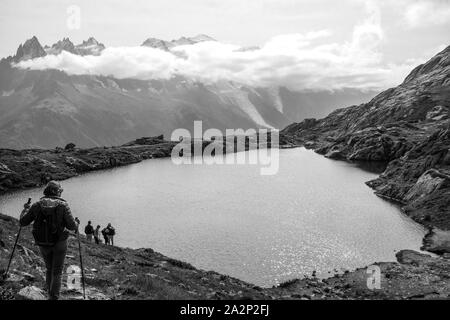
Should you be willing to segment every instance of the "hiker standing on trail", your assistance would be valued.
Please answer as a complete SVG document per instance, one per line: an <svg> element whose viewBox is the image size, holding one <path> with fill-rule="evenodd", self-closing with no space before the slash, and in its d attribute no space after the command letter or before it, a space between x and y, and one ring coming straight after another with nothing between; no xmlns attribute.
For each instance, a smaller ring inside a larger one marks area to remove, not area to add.
<svg viewBox="0 0 450 320"><path fill-rule="evenodd" d="M78 225L72 215L69 207L66 201L61 198L62 188L57 182L50 181L44 189L44 196L30 207L30 204L25 204L24 209L20 217L20 222L21 226L26 226L34 222L32 232L35 242L39 247L46 266L46 287L50 301L59 299L61 284L61 280L67 248L68 230L78 231Z"/></svg>
<svg viewBox="0 0 450 320"><path fill-rule="evenodd" d="M96 229L94 231L94 239L96 244L99 244L100 242L100 227L101 229L100 225L97 225Z"/></svg>
<svg viewBox="0 0 450 320"><path fill-rule="evenodd" d="M108 245L109 243L108 233L109 231L107 227L105 227L101 232L104 238L105 245Z"/></svg>
<svg viewBox="0 0 450 320"><path fill-rule="evenodd" d="M108 223L107 228L105 228L109 231L107 233L108 241L109 243L114 246L114 239L115 233L115 229L116 228L112 227L111 223Z"/></svg>
<svg viewBox="0 0 450 320"><path fill-rule="evenodd" d="M88 221L88 223L85 228L84 233L85 231L86 237L88 242L92 242L93 237L94 233L94 229L91 223L91 221Z"/></svg>

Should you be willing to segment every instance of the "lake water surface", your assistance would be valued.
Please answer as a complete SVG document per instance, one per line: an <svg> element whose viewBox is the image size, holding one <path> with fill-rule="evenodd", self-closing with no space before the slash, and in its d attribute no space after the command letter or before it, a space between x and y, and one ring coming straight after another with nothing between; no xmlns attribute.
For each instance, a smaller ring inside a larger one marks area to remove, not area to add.
<svg viewBox="0 0 450 320"><path fill-rule="evenodd" d="M174 165L170 159L154 159L125 167L82 175L62 182L64 190L63 196L69 203L75 216L79 217L83 225L89 220L103 226L110 221L117 229L116 244L133 248L150 247L170 257L188 262L196 267L226 274L263 286L269 286L316 271L319 276L325 276L334 269L362 267L377 261L394 261L396 251L403 249L419 250L425 229L400 213L396 206L376 197L364 182L376 177L375 173L364 171L352 164L327 159L303 148L280 150L280 166L278 174L271 176L260 176L260 167L253 165ZM42 188L12 193L0 197L0 212L17 217L28 196L36 200L42 195Z"/></svg>

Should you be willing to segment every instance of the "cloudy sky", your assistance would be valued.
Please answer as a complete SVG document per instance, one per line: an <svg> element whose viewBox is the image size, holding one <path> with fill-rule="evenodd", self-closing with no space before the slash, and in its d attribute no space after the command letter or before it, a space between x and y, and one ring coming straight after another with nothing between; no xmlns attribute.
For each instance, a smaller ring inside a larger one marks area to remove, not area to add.
<svg viewBox="0 0 450 320"><path fill-rule="evenodd" d="M206 75L211 79L224 78L261 85L288 84L300 88L344 87L383 88L398 83L413 66L423 62L450 44L450 0L195 0L107 0L37 0L1 0L0 5L0 57L14 54L19 44L35 34L44 46L67 36L76 44L92 35L110 48L100 57L77 58L70 55L46 58L25 66L35 68L53 67L72 73L89 73L112 74L118 77L169 77L176 72L200 78ZM190 48L178 48L186 59L181 59L162 53L137 47L148 37L169 39L206 33L221 42L214 44L208 43ZM74 29L70 21L72 5L80 9L80 25ZM236 52L238 46L260 46L261 50L245 53Z"/></svg>

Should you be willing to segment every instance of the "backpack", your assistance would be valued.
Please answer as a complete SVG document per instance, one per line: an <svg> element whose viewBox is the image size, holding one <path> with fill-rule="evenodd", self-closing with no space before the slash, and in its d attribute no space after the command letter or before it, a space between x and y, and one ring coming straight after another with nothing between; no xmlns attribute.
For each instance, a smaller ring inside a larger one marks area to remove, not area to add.
<svg viewBox="0 0 450 320"><path fill-rule="evenodd" d="M58 226L57 211L57 207L49 208L45 208L45 211L41 208L38 212L34 222L33 229L32 233L34 238L37 245L44 246L54 246L59 240L61 236L63 229Z"/></svg>
<svg viewBox="0 0 450 320"><path fill-rule="evenodd" d="M115 229L113 227L109 227L111 228L108 228L108 235L113 236L115 235Z"/></svg>
<svg viewBox="0 0 450 320"><path fill-rule="evenodd" d="M84 232L88 235L88 234L92 234L94 233L94 229L93 229L92 225L87 225L85 228Z"/></svg>

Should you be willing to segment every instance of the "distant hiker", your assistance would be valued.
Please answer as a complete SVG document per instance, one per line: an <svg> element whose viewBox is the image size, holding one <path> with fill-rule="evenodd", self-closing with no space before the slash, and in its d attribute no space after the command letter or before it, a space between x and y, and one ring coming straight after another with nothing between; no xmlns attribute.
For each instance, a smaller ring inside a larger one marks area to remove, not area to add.
<svg viewBox="0 0 450 320"><path fill-rule="evenodd" d="M105 245L108 245L109 244L108 233L109 231L106 226L101 232L104 238Z"/></svg>
<svg viewBox="0 0 450 320"><path fill-rule="evenodd" d="M78 231L78 225L72 215L69 207L66 201L60 197L63 190L61 186L56 182L50 181L44 189L44 196L37 202L32 205L26 204L20 218L20 222L21 226L26 226L34 222L32 232L35 242L39 247L46 266L46 287L50 301L59 299L61 284L61 279L67 248L68 230Z"/></svg>
<svg viewBox="0 0 450 320"><path fill-rule="evenodd" d="M97 225L96 229L94 231L94 239L96 244L99 244L100 242L100 227L101 229L100 225Z"/></svg>
<svg viewBox="0 0 450 320"><path fill-rule="evenodd" d="M88 242L92 242L93 237L94 233L94 229L91 223L91 221L88 221L88 223L85 228L84 231L86 235L87 240Z"/></svg>
<svg viewBox="0 0 450 320"><path fill-rule="evenodd" d="M114 246L114 238L116 231L115 233L115 229L116 228L112 227L111 223L108 223L107 228L105 228L109 231L107 233L108 241L109 243Z"/></svg>

